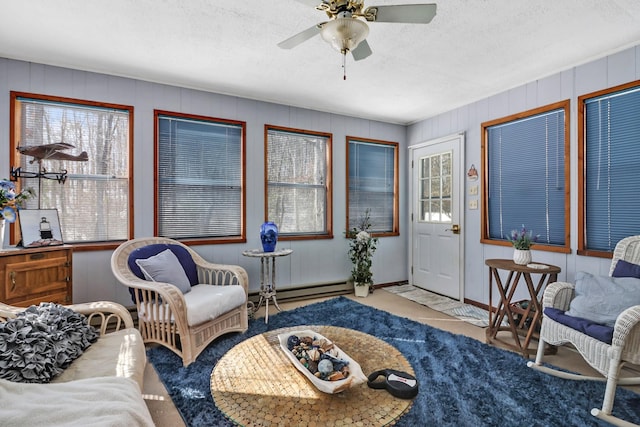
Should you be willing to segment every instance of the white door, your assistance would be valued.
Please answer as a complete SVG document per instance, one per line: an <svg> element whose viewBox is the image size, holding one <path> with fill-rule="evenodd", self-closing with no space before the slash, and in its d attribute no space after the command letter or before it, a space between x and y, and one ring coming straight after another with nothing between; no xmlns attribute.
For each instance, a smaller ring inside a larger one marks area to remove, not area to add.
<svg viewBox="0 0 640 427"><path fill-rule="evenodd" d="M409 282L418 287L459 300L463 299L463 281L464 275L462 213L464 205L463 178L463 158L464 134L457 134L409 147L412 164L411 189L411 218L412 230L411 237Z"/></svg>

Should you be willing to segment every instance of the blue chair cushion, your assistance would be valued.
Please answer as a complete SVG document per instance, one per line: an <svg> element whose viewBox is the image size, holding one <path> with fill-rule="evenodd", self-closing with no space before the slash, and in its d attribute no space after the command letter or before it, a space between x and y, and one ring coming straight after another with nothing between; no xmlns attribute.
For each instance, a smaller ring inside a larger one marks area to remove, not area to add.
<svg viewBox="0 0 640 427"><path fill-rule="evenodd" d="M612 343L613 332L614 328L594 322L590 320L578 317L567 315L564 311L554 308L548 307L544 309L544 314L548 317L562 324L587 335L600 341L608 344Z"/></svg>
<svg viewBox="0 0 640 427"><path fill-rule="evenodd" d="M640 265L634 264L621 259L617 261L612 277L631 277L640 278Z"/></svg>

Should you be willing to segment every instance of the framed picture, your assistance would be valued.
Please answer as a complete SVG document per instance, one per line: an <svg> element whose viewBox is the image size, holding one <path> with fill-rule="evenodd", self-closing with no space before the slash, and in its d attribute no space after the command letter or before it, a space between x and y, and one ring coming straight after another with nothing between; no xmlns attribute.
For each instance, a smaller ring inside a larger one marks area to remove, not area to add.
<svg viewBox="0 0 640 427"><path fill-rule="evenodd" d="M21 235L22 239L22 246L26 248L60 245L64 244L63 243L58 213L57 209L22 209L18 211Z"/></svg>

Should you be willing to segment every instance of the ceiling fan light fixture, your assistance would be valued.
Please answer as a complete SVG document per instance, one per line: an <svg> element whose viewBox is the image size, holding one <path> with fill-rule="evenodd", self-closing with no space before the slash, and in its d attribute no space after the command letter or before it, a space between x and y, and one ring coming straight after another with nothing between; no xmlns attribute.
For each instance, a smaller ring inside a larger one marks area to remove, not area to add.
<svg viewBox="0 0 640 427"><path fill-rule="evenodd" d="M369 29L366 23L358 19L349 17L339 17L325 23L320 31L321 37L335 49L343 54L356 48L368 35Z"/></svg>

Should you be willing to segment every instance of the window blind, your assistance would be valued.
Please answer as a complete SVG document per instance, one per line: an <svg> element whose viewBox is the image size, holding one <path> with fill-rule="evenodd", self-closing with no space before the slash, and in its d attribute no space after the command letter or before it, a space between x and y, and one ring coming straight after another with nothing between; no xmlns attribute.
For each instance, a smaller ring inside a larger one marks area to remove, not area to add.
<svg viewBox="0 0 640 427"><path fill-rule="evenodd" d="M67 180L63 185L54 180L31 178L22 178L21 186L30 186L38 193L37 197L28 201L26 207L30 209L58 209L63 240L67 243L101 242L127 239L129 235L129 126L130 110L107 108L79 103L69 103L21 97L16 98L20 121L18 146L37 146L62 142L70 145L70 149L62 149L62 153L77 155L84 151L88 154L89 161L78 161L47 159L42 162L42 167L50 172L67 170ZM29 156L21 156L20 166L24 172L39 172L39 163Z"/></svg>
<svg viewBox="0 0 640 427"><path fill-rule="evenodd" d="M564 149L565 145L564 108L496 125L488 128L488 226L490 239L506 239L512 230L521 228L523 224L536 235L540 235L538 242L553 245L565 245L565 186Z"/></svg>
<svg viewBox="0 0 640 427"><path fill-rule="evenodd" d="M395 157L397 149L395 145L383 144L353 140L349 140L349 168L348 172L349 210L349 230L357 226L368 210L370 214L371 231L375 233L392 232L394 224L394 204L395 196L394 192L396 175L395 166Z"/></svg>
<svg viewBox="0 0 640 427"><path fill-rule="evenodd" d="M268 219L278 225L280 235L311 234L327 234L327 159L328 137L312 134L298 133L274 129L267 129L267 165Z"/></svg>
<svg viewBox="0 0 640 427"><path fill-rule="evenodd" d="M612 251L619 240L630 235L640 234L640 200L637 196L640 187L636 173L640 160L640 88L637 87L589 99L585 101L585 174L585 203L586 249Z"/></svg>
<svg viewBox="0 0 640 427"><path fill-rule="evenodd" d="M158 115L158 192L157 196L158 214L158 235L175 239L237 236L241 235L242 217L242 125L194 120L164 115Z"/></svg>

